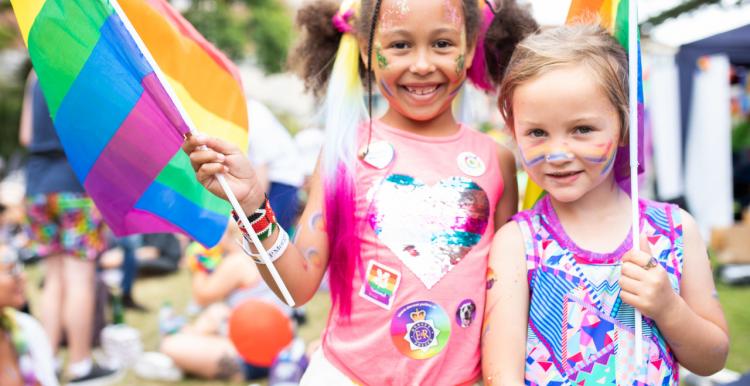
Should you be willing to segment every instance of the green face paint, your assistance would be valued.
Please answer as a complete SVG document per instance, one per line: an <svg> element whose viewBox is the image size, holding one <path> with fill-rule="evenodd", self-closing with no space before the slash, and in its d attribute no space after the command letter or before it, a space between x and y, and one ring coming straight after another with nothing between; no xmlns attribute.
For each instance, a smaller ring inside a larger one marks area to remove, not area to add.
<svg viewBox="0 0 750 386"><path fill-rule="evenodd" d="M388 67L388 63L387 59L382 53L382 47L380 43L377 43L375 49L376 47L376 57L379 69L385 69Z"/></svg>
<svg viewBox="0 0 750 386"><path fill-rule="evenodd" d="M464 54L460 54L456 59L456 73L459 77L460 76L464 70L465 64L465 58Z"/></svg>

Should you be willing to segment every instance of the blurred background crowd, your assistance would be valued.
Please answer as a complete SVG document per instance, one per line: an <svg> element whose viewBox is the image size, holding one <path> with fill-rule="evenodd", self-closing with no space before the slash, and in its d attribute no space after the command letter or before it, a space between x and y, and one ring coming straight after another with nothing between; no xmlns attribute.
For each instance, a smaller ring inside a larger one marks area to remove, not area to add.
<svg viewBox="0 0 750 386"><path fill-rule="evenodd" d="M292 310L276 299L261 280L255 267L238 246L235 226L231 224L221 244L209 250L178 234L152 234L116 238L94 213L69 212L71 238L87 234L81 259L46 259L44 266L36 263L55 246L29 244L29 232L43 233L67 231L44 228L46 214L35 211L35 193L58 192L62 214L82 189L61 163L63 157L8 1L0 1L0 249L0 306L4 311L0 321L9 338L17 327L43 332L41 341L27 342L29 360L40 369L39 385L55 384L57 378L76 385L99 379L121 384L214 384L237 383L295 384L304 368L307 354L314 349L328 313L328 294L318 294L307 306ZM639 2L645 86L647 171L642 186L644 196L680 204L694 214L709 244L722 302L730 324L732 346L727 369L710 380L685 377L685 383L704 384L731 382L750 370L750 287L750 147L750 0L650 0ZM261 173L264 185L282 226L293 231L324 138L313 97L304 93L303 83L287 72L286 55L295 38L293 15L303 0L171 0L172 5L241 68L250 119L249 157ZM509 144L492 96L469 88L456 108L461 119L490 134L499 142ZM530 8L541 25L562 24L569 2L556 0L518 0ZM0 341L0 354L14 343L12 338ZM520 174L519 183L521 193L526 179ZM25 365L18 367L19 376L25 376ZM232 329L233 324L243 324L244 330ZM384 107L381 99L376 97L375 106Z"/></svg>

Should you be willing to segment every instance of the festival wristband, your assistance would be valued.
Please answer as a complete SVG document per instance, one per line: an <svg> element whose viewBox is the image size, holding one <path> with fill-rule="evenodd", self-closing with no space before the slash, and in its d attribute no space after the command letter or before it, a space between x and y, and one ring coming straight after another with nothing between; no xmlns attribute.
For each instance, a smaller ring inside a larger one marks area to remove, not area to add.
<svg viewBox="0 0 750 386"><path fill-rule="evenodd" d="M290 239L288 234L284 229L279 226L279 235L274 243L267 251L270 263L273 263L281 257L288 247L290 243ZM261 259L261 255L258 253L253 253L250 249L250 242L245 238L243 238L242 248L244 252L254 260L258 264L265 265L266 263Z"/></svg>

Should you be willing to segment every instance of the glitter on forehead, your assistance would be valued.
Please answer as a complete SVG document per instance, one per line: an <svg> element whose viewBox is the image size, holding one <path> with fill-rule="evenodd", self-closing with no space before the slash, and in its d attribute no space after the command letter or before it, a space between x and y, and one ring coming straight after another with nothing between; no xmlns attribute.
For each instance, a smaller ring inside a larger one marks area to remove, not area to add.
<svg viewBox="0 0 750 386"><path fill-rule="evenodd" d="M461 28L461 13L456 5L454 4L453 0L444 0L444 19L457 28Z"/></svg>
<svg viewBox="0 0 750 386"><path fill-rule="evenodd" d="M382 30L388 30L394 28L398 24L404 21L406 17L406 15L410 10L408 6L408 0L396 0L394 4L390 4L384 7L381 11L380 26L378 27Z"/></svg>
<svg viewBox="0 0 750 386"><path fill-rule="evenodd" d="M404 15L409 12L408 0L397 0L396 5L397 8L402 15Z"/></svg>

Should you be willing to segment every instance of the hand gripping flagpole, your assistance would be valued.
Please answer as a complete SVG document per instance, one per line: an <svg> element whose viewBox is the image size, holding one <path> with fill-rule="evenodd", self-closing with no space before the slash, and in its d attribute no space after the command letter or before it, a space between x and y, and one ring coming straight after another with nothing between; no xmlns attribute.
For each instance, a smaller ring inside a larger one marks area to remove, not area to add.
<svg viewBox="0 0 750 386"><path fill-rule="evenodd" d="M629 151L632 219L632 250L639 250L640 246L639 211L638 168L638 136L639 132L638 101L638 53L639 47L637 30L638 26L637 0L629 0L628 15L628 48L629 70ZM642 314L636 308L634 316L635 332L635 358L639 374L643 364Z"/></svg>
<svg viewBox="0 0 750 386"><path fill-rule="evenodd" d="M271 262L267 252L249 222L246 215L226 181L223 174L219 174L216 176L220 185L224 191L232 206L249 235L253 244L260 254L261 258L268 269L275 283L281 292L286 303L291 307L295 307L295 302L290 293L272 262ZM157 63L122 9L117 0L109 0L111 4L143 55L154 71L155 75L175 106L191 133L197 133L194 124L182 105Z"/></svg>

